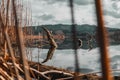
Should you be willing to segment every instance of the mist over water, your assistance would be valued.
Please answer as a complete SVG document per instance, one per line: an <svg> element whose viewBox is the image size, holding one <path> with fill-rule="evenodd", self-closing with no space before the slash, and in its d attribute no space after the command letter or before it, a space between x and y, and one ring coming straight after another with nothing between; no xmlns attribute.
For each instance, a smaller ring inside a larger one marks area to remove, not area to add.
<svg viewBox="0 0 120 80"><path fill-rule="evenodd" d="M99 48L95 48L93 49L90 51L89 51L86 49L78 49L79 65L79 67L82 69L80 70L83 74L84 73L92 72L101 71L100 62L100 57ZM52 59L45 63L43 63L51 66L53 66L58 67L70 70L74 70L74 51L71 49L67 49L63 50L56 50ZM116 45L118 46L110 46L108 47L110 60L111 68L114 69L120 69L120 45ZM39 59L41 63L46 57L48 49L41 49L39 55L40 55ZM38 59L38 50L39 49L35 48L33 50L33 61L36 61L37 63ZM116 75L120 74L119 72L115 72L114 74Z"/></svg>

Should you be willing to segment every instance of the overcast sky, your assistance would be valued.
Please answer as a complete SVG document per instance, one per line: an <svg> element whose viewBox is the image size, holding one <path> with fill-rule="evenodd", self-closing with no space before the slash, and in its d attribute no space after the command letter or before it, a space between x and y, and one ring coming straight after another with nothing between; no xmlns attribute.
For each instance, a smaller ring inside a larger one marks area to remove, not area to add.
<svg viewBox="0 0 120 80"><path fill-rule="evenodd" d="M26 0L24 1L29 1L29 4L31 4L32 10L32 17L34 22L41 24L70 24L71 22L70 10L68 0ZM95 11L94 0L74 0L75 16L75 20L77 24L92 24L90 25L96 24L96 18ZM119 27L120 23L120 0L100 0L103 1L103 8L105 21L105 25L108 27Z"/></svg>

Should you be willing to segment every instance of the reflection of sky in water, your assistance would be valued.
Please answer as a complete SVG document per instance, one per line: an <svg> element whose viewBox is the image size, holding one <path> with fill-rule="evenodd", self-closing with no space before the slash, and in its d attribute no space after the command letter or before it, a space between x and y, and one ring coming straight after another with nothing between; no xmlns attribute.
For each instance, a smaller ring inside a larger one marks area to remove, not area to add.
<svg viewBox="0 0 120 80"><path fill-rule="evenodd" d="M79 49L78 51L79 57L78 55L79 59L79 61L80 65L79 63L80 68L85 69L91 69L95 71L100 71L100 63L99 58L100 60L98 48L94 48L96 49L93 49L90 51L82 49ZM70 50L56 50L52 59L53 60L50 60L46 63L45 64L49 65L63 68L67 68L69 67L70 69L74 67L74 59L73 50L69 49ZM120 59L120 45L116 46L111 46L107 49L109 49L109 53L110 55L112 68L115 69L118 67L116 66L120 66L120 61L119 63ZM44 60L47 54L47 51L49 50L46 49L42 49L40 55L40 60L42 63L43 58ZM33 60L37 61L38 59L37 52L38 54L38 49L33 49Z"/></svg>

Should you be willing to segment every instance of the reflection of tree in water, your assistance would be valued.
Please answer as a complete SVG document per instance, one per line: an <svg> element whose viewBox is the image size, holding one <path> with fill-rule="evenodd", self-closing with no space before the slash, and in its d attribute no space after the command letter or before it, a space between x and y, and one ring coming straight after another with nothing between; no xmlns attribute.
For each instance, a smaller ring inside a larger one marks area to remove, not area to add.
<svg viewBox="0 0 120 80"><path fill-rule="evenodd" d="M120 30L119 30L115 32L113 36L114 40L120 42Z"/></svg>
<svg viewBox="0 0 120 80"><path fill-rule="evenodd" d="M55 34L59 36L64 36L65 35L63 31L61 30L57 30L56 32L55 30ZM56 39L56 41L59 45L60 44L64 42L64 39Z"/></svg>
<svg viewBox="0 0 120 80"><path fill-rule="evenodd" d="M94 48L94 47L96 43L96 39L95 35L97 34L94 34L86 33L86 37L85 35L86 39L86 43L90 51L91 50Z"/></svg>

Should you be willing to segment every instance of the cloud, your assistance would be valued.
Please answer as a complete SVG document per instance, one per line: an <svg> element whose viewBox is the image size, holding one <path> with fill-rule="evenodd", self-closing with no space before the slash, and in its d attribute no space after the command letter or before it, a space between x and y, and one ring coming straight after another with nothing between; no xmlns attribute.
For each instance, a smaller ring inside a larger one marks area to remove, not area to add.
<svg viewBox="0 0 120 80"><path fill-rule="evenodd" d="M94 0L74 0L74 3L78 5L85 5L94 4Z"/></svg>
<svg viewBox="0 0 120 80"><path fill-rule="evenodd" d="M74 3L78 5L84 5L93 4L94 2L94 0L73 0ZM49 4L61 3L65 3L65 2L69 3L69 0L44 0Z"/></svg>
<svg viewBox="0 0 120 80"><path fill-rule="evenodd" d="M49 4L53 4L61 2L60 3L62 2L63 3L67 1L68 0L43 0L45 1Z"/></svg>
<svg viewBox="0 0 120 80"><path fill-rule="evenodd" d="M44 14L40 16L36 16L36 18L43 20L51 20L55 18L53 15L48 14Z"/></svg>
<svg viewBox="0 0 120 80"><path fill-rule="evenodd" d="M71 24L71 18L70 11L70 7L68 6L69 2L68 1L70 0L23 0L26 1L31 1L32 15L33 21L40 22L42 24ZM95 7L94 0L73 0L74 2L75 18L76 24L89 24L93 25L95 24L96 26L96 18ZM120 22L120 0L102 0L103 2L103 8L105 21L105 25L108 27L115 27L119 25L120 24L119 20Z"/></svg>
<svg viewBox="0 0 120 80"><path fill-rule="evenodd" d="M120 13L113 11L104 11L104 15L108 15L113 17L116 18L120 18Z"/></svg>
<svg viewBox="0 0 120 80"><path fill-rule="evenodd" d="M65 1L59 0L43 0L39 1L34 2L33 6L32 4L33 9L32 7L33 15L34 19L40 20L38 21L42 23L43 23L43 24L47 22L46 19L46 17L52 18L51 20L50 18L48 24L51 24L56 22L56 24L65 24L63 23L67 24L71 24L71 21L70 8L68 5L68 1L67 3L68 0L63 0ZM93 9L94 11L93 7L94 8L92 4L92 6L90 5L83 6L83 3L80 7L80 5L75 5L75 9L76 23L81 24L85 24L87 20L91 20L88 22L92 22L89 24L93 24L96 23L92 20L95 20L92 18L94 18L92 14L93 14ZM81 2L84 3L82 2L86 3L84 2L87 1L87 0L84 1ZM78 0L74 1L77 3ZM88 13L90 14L85 14ZM49 17L48 15L49 13ZM87 15L87 19L86 17ZM45 17L45 21L44 19Z"/></svg>
<svg viewBox="0 0 120 80"><path fill-rule="evenodd" d="M106 27L110 27L119 28L120 22L119 23L120 19L120 18L115 18L111 16L107 15L103 18L105 18L105 25Z"/></svg>
<svg viewBox="0 0 120 80"><path fill-rule="evenodd" d="M104 15L108 15L114 17L114 18L120 18L120 0L104 0L107 1L107 2L105 2L105 4L104 4ZM110 2L108 3L108 2Z"/></svg>

